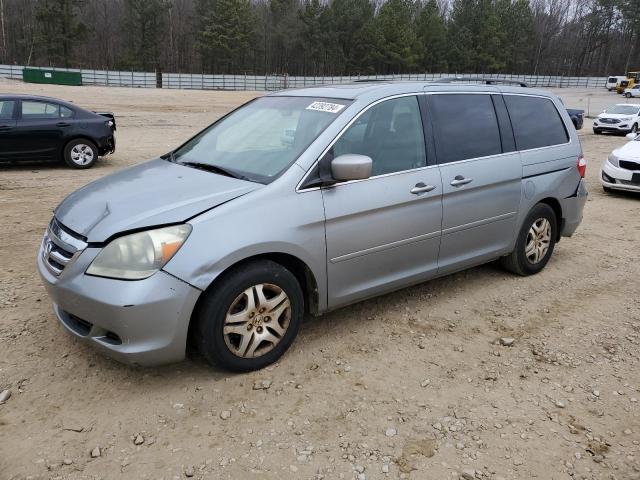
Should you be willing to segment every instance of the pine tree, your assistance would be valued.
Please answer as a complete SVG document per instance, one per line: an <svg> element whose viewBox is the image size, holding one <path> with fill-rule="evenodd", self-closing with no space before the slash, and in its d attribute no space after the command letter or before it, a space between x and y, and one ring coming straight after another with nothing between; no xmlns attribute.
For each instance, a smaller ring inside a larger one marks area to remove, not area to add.
<svg viewBox="0 0 640 480"><path fill-rule="evenodd" d="M201 15L201 27L199 33L199 48L204 64L207 69L216 73L233 73L239 69L246 67L248 54L253 37L254 17L248 0L213 0L215 1L202 2L199 11Z"/></svg>
<svg viewBox="0 0 640 480"><path fill-rule="evenodd" d="M126 0L126 19L130 41L128 47L128 64L132 68L148 71L159 68L161 50L160 46L162 33L166 27L168 10L171 4L169 0Z"/></svg>
<svg viewBox="0 0 640 480"><path fill-rule="evenodd" d="M302 60L303 74L308 74L313 75L324 71L327 59L326 40L326 29L324 25L327 15L327 8L318 0L306 0L300 12L301 29L300 40L300 50L303 56Z"/></svg>
<svg viewBox="0 0 640 480"><path fill-rule="evenodd" d="M79 18L80 9L84 6L86 0L40 0L36 7L37 35L37 44L46 55L50 64L59 66L70 67L74 44L87 38L88 28Z"/></svg>
<svg viewBox="0 0 640 480"><path fill-rule="evenodd" d="M440 11L436 0L429 0L422 8L416 20L416 32L417 36L416 53L418 65L423 72L440 73L447 71L447 49L448 51L446 26Z"/></svg>
<svg viewBox="0 0 640 480"><path fill-rule="evenodd" d="M416 34L414 28L414 21L417 11L417 7L413 0L388 0L381 8L376 18L376 23L383 39L382 48L382 58L381 73L400 73L414 71L416 64Z"/></svg>
<svg viewBox="0 0 640 480"><path fill-rule="evenodd" d="M369 62L377 56L377 51L379 38L377 30L373 24L374 16L374 8L369 0L333 0L328 11L326 27L328 34L328 44L335 72L352 74L365 73L370 73L374 66Z"/></svg>

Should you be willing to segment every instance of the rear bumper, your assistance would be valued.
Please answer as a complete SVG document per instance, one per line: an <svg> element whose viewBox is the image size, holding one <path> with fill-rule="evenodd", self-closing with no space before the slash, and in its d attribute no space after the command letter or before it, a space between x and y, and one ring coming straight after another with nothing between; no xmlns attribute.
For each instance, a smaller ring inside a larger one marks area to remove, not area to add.
<svg viewBox="0 0 640 480"><path fill-rule="evenodd" d="M583 217L583 210L588 197L588 192L584 180L581 179L577 189L575 195L564 199L561 202L561 208L563 213L562 224L560 235L566 237L570 237L574 234L581 222Z"/></svg>
<svg viewBox="0 0 640 480"><path fill-rule="evenodd" d="M100 156L114 153L116 148L116 141L115 136L113 134L102 138L98 140L97 144Z"/></svg>
<svg viewBox="0 0 640 480"><path fill-rule="evenodd" d="M148 366L177 362L185 357L187 334L192 311L201 292L195 288L162 271L158 272L145 280L135 281L124 281L90 276L83 274L87 266L97 253L87 249L57 277L45 267L41 248L37 262L38 270L48 293L52 300L55 314L65 329L79 340L89 344L116 360L130 364Z"/></svg>

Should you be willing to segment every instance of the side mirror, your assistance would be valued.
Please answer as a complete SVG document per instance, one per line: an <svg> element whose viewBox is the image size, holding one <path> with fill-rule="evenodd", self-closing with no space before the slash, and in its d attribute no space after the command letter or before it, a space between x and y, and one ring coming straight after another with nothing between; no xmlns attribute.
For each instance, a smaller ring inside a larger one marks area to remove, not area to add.
<svg viewBox="0 0 640 480"><path fill-rule="evenodd" d="M372 160L369 156L354 154L344 154L333 159L331 163L331 171L332 177L336 180L341 181L360 180L369 178L372 173Z"/></svg>
<svg viewBox="0 0 640 480"><path fill-rule="evenodd" d="M631 140L635 140L639 134L631 132L633 133L628 133L626 136L627 139Z"/></svg>

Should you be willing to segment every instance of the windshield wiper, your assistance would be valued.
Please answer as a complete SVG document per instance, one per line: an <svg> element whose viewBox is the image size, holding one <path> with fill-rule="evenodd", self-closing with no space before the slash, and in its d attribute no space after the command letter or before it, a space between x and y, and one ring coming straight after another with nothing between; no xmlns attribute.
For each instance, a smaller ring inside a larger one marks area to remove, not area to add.
<svg viewBox="0 0 640 480"><path fill-rule="evenodd" d="M167 153L160 156L161 159L170 161L175 163L175 156L173 151L171 151Z"/></svg>
<svg viewBox="0 0 640 480"><path fill-rule="evenodd" d="M228 169L214 165L200 162L186 161L188 162L179 162L179 164L203 170L210 172L219 174L238 179L251 181L247 177ZM173 158L173 153L170 157Z"/></svg>

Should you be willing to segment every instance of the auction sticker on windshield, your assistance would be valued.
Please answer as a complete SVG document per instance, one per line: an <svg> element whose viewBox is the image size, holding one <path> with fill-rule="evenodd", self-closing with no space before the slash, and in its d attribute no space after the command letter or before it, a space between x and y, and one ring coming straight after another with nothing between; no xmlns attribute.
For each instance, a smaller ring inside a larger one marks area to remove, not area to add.
<svg viewBox="0 0 640 480"><path fill-rule="evenodd" d="M337 113L345 107L345 105L325 102L316 101L305 108L308 110L320 111L324 112L333 113Z"/></svg>

